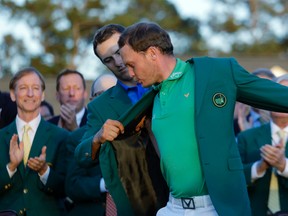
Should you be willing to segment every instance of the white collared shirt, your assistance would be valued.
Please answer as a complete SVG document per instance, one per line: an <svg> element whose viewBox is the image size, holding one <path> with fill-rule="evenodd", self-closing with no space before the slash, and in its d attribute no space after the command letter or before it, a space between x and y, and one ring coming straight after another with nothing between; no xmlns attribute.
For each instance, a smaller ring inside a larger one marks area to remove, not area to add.
<svg viewBox="0 0 288 216"><path fill-rule="evenodd" d="M280 138L278 134L278 132L282 129L280 128L276 125L276 124L271 121L270 126L271 124L271 130L272 140L272 144L273 146L280 142ZM288 128L288 126L283 129L281 130L285 131L284 143L286 144L287 140Z"/></svg>
<svg viewBox="0 0 288 216"><path fill-rule="evenodd" d="M85 112L85 108L83 107L76 115L76 120L78 127L80 127L81 121L83 117Z"/></svg>
<svg viewBox="0 0 288 216"><path fill-rule="evenodd" d="M29 122L26 122L21 119L17 114L16 119L16 123L17 133L20 141L22 141L24 130L24 126L28 124L31 128L32 129L28 131L28 133L30 140L31 144L33 144L34 139L36 132L41 120L41 115L39 114L36 118Z"/></svg>
<svg viewBox="0 0 288 216"><path fill-rule="evenodd" d="M272 138L271 143L274 147L278 142L279 144L280 138L277 132L281 129L272 121L270 121L271 131L271 136ZM255 162L252 166L251 171L251 178L252 182L259 178L263 177L265 175L266 171L262 173L258 174L257 171L257 163L259 162ZM288 178L288 158L286 158L286 164L284 169L283 172L281 172L277 170L277 173L282 176ZM285 144L287 142L288 134L288 126L281 130L283 130L285 131L285 135L284 142Z"/></svg>

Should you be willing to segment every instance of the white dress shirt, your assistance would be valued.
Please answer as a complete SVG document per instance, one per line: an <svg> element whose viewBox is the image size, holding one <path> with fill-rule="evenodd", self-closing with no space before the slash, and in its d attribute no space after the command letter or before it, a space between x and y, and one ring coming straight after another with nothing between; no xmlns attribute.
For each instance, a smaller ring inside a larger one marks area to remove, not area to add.
<svg viewBox="0 0 288 216"><path fill-rule="evenodd" d="M83 107L76 115L76 120L78 127L80 127L81 121L83 117L85 112L85 108Z"/></svg>

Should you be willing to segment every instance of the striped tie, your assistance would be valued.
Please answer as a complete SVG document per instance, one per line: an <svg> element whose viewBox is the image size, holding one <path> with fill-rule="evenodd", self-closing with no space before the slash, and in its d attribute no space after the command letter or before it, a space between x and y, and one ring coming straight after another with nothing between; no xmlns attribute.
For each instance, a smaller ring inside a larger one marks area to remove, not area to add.
<svg viewBox="0 0 288 216"><path fill-rule="evenodd" d="M24 165L26 166L28 159L31 147L31 142L29 137L28 132L31 128L29 125L25 125L24 127L24 131L22 139L24 146L24 158L23 156Z"/></svg>
<svg viewBox="0 0 288 216"><path fill-rule="evenodd" d="M111 195L107 192L106 195L106 216L117 216L117 213L116 206L113 200Z"/></svg>

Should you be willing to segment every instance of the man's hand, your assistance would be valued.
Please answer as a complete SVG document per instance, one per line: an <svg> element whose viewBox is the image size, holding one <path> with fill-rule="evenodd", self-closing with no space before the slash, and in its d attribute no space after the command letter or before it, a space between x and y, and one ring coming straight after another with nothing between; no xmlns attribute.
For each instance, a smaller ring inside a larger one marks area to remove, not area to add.
<svg viewBox="0 0 288 216"><path fill-rule="evenodd" d="M60 123L62 127L70 131L72 131L78 128L77 122L76 119L76 107L74 105L66 104L62 104L60 108L60 118L61 122Z"/></svg>
<svg viewBox="0 0 288 216"><path fill-rule="evenodd" d="M123 134L124 132L124 127L122 123L116 120L114 120L108 119L103 125L101 129L95 134L93 138L92 151L92 159L94 159L100 148L101 144L107 141L112 141L116 138L117 138L120 133Z"/></svg>
<svg viewBox="0 0 288 216"><path fill-rule="evenodd" d="M117 138L120 133L123 134L124 132L124 127L120 121L108 119L103 125L101 129L95 134L93 141L97 141L101 144L107 141L112 141L116 138Z"/></svg>
<svg viewBox="0 0 288 216"><path fill-rule="evenodd" d="M46 151L47 147L43 145L40 156L39 157L29 158L29 160L27 162L27 166L31 169L35 171L41 175L43 175L46 171L48 167L48 166L46 162Z"/></svg>
<svg viewBox="0 0 288 216"><path fill-rule="evenodd" d="M17 141L18 139L18 135L14 134L11 139L10 142L10 146L9 151L10 161L8 165L8 167L10 171L14 171L22 161L24 156L24 143L22 142L19 143L19 146Z"/></svg>
<svg viewBox="0 0 288 216"><path fill-rule="evenodd" d="M283 144L279 143L274 146L270 145L267 144L261 147L261 157L270 165L274 167L281 172L283 172L285 168L286 163L285 150Z"/></svg>
<svg viewBox="0 0 288 216"><path fill-rule="evenodd" d="M257 163L256 170L257 170L257 174L260 175L266 171L270 166L262 157Z"/></svg>

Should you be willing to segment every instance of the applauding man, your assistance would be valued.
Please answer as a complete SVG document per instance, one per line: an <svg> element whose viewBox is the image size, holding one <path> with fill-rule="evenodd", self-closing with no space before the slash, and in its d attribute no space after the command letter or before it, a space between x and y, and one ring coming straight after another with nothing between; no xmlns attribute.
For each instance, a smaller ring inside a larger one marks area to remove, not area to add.
<svg viewBox="0 0 288 216"><path fill-rule="evenodd" d="M12 100L17 102L17 115L15 120L6 127L0 130L0 174L0 210L7 209L15 210L19 215L34 216L40 215L45 216L55 216L60 215L58 203L58 198L64 195L65 161L65 145L66 139L68 132L46 122L40 115L40 105L44 98L45 83L41 74L34 68L25 68L14 75L10 82L10 95Z"/></svg>

